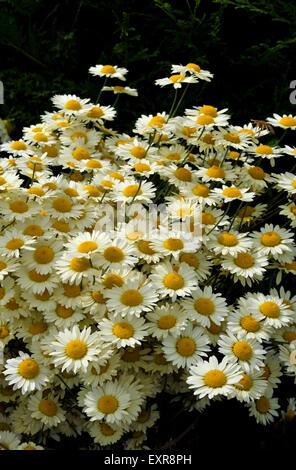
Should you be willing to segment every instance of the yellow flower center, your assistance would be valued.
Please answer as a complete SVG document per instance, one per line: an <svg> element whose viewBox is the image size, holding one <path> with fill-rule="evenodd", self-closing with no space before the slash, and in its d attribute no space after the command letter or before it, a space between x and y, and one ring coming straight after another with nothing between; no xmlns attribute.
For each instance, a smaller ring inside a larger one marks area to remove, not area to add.
<svg viewBox="0 0 296 470"><path fill-rule="evenodd" d="M74 150L72 154L74 159L79 161L83 160L87 160L90 158L90 154L88 150L84 148L78 148Z"/></svg>
<svg viewBox="0 0 296 470"><path fill-rule="evenodd" d="M192 253L184 253L180 258L180 262L184 262L186 263L190 266L196 268L198 268L199 264L199 260L198 260L197 256Z"/></svg>
<svg viewBox="0 0 296 470"><path fill-rule="evenodd" d="M262 397L258 399L255 402L256 407L257 411L263 414L267 413L269 411L270 407L270 402L266 397Z"/></svg>
<svg viewBox="0 0 296 470"><path fill-rule="evenodd" d="M211 225L215 224L216 220L215 216L212 214L204 212L203 214L202 212L202 224L205 225Z"/></svg>
<svg viewBox="0 0 296 470"><path fill-rule="evenodd" d="M98 400L98 402L97 406L99 411L104 414L111 414L115 412L118 408L119 404L118 399L111 395L105 395Z"/></svg>
<svg viewBox="0 0 296 470"><path fill-rule="evenodd" d="M87 114L88 117L95 119L100 119L104 114L103 110L99 107L97 106L95 106L89 110Z"/></svg>
<svg viewBox="0 0 296 470"><path fill-rule="evenodd" d="M96 169L97 168L102 168L102 164L97 160L90 160L86 162L85 166L88 168Z"/></svg>
<svg viewBox="0 0 296 470"><path fill-rule="evenodd" d="M162 128L166 121L166 119L164 117L160 116L153 116L151 120L149 121L148 126L151 127L153 126L156 127Z"/></svg>
<svg viewBox="0 0 296 470"><path fill-rule="evenodd" d="M52 261L54 257L54 253L53 249L47 246L41 246L37 248L34 253L34 258L37 263L42 264L46 264Z"/></svg>
<svg viewBox="0 0 296 470"><path fill-rule="evenodd" d="M41 274L39 273L34 269L30 271L29 272L28 274L30 279L35 282L44 282L49 279L50 275L51 274Z"/></svg>
<svg viewBox="0 0 296 470"><path fill-rule="evenodd" d="M114 89L114 91L120 92L124 92L125 88L124 86L117 86L119 85L113 87Z"/></svg>
<svg viewBox="0 0 296 470"><path fill-rule="evenodd" d="M191 338L185 337L180 339L179 339L176 344L176 348L178 353L182 356L185 357L189 357L193 355L196 349L196 345L194 340Z"/></svg>
<svg viewBox="0 0 296 470"><path fill-rule="evenodd" d="M182 276L174 272L175 273L170 273L165 276L163 280L163 283L165 287L169 289L176 290L181 289L184 285L184 280Z"/></svg>
<svg viewBox="0 0 296 470"><path fill-rule="evenodd" d="M208 105L204 105L206 106L202 106L199 112L202 114L208 115L213 117L217 117L218 113L217 114L217 109L215 107Z"/></svg>
<svg viewBox="0 0 296 470"><path fill-rule="evenodd" d="M113 172L109 174L109 176L122 182L125 180L124 176L121 174L117 172ZM140 163L139 165L141 165Z"/></svg>
<svg viewBox="0 0 296 470"><path fill-rule="evenodd" d="M239 253L237 257L234 259L234 263L239 267L244 269L248 269L252 267L254 264L254 259L250 254L246 253Z"/></svg>
<svg viewBox="0 0 296 470"><path fill-rule="evenodd" d="M168 362L165 358L163 354L158 354L154 356L154 362L158 365L167 365L168 363Z"/></svg>
<svg viewBox="0 0 296 470"><path fill-rule="evenodd" d="M250 167L248 171L249 175L254 179L258 180L262 180L265 178L265 174L264 170L260 167L256 166L252 166L254 167Z"/></svg>
<svg viewBox="0 0 296 470"><path fill-rule="evenodd" d="M192 178L192 174L191 171L185 168L178 168L178 169L174 171L174 174L177 179L184 182L191 182Z"/></svg>
<svg viewBox="0 0 296 470"><path fill-rule="evenodd" d="M143 297L141 293L136 290L132 289L128 289L130 290L126 290L121 296L121 299L120 299L122 303L123 304L131 307L140 305L143 301Z"/></svg>
<svg viewBox="0 0 296 470"><path fill-rule="evenodd" d="M138 361L140 356L138 351L135 349L133 350L126 350L121 357L122 360L126 362L134 362Z"/></svg>
<svg viewBox="0 0 296 470"><path fill-rule="evenodd" d="M68 223L61 221L55 221L52 225L52 227L56 229L56 230L61 232L66 233L70 232L70 227Z"/></svg>
<svg viewBox="0 0 296 470"><path fill-rule="evenodd" d="M243 361L247 361L247 360L251 359L253 352L251 347L247 342L241 341L237 341L233 346L233 352L235 356L239 359Z"/></svg>
<svg viewBox="0 0 296 470"><path fill-rule="evenodd" d="M100 304L104 304L106 303L106 299L101 292L97 291L93 291L91 294L92 297L95 301L96 302Z"/></svg>
<svg viewBox="0 0 296 470"><path fill-rule="evenodd" d="M182 240L175 238L167 238L169 239L165 240L163 244L164 248L170 251L175 251L182 250L184 247Z"/></svg>
<svg viewBox="0 0 296 470"><path fill-rule="evenodd" d="M121 262L124 258L124 252L119 248L115 246L113 246L105 249L103 255L106 260L113 263L117 263Z"/></svg>
<svg viewBox="0 0 296 470"><path fill-rule="evenodd" d="M223 195L229 198L242 198L242 194L240 190L234 187L227 187L229 188L225 188L222 192L222 196Z"/></svg>
<svg viewBox="0 0 296 470"><path fill-rule="evenodd" d="M235 246L238 244L238 240L236 236L232 234L228 233L224 233L220 235L218 239L219 243L224 246L231 247Z"/></svg>
<svg viewBox="0 0 296 470"><path fill-rule="evenodd" d="M232 151L228 152L227 156L232 159L236 160L239 157L240 153L235 151Z"/></svg>
<svg viewBox="0 0 296 470"><path fill-rule="evenodd" d="M37 362L35 360L31 359L25 359L20 363L18 367L18 371L21 376L26 379L32 379L36 377L39 373L39 366Z"/></svg>
<svg viewBox="0 0 296 470"><path fill-rule="evenodd" d="M256 153L264 155L269 155L273 153L273 151L271 147L267 145L259 145L256 149Z"/></svg>
<svg viewBox="0 0 296 470"><path fill-rule="evenodd" d="M242 328L249 332L257 332L260 328L260 324L255 318L250 315L245 315L247 316L242 317L240 321L240 324Z"/></svg>
<svg viewBox="0 0 296 470"><path fill-rule="evenodd" d="M291 127L296 126L296 119L291 117L282 117L279 122L281 124L284 126Z"/></svg>
<svg viewBox="0 0 296 470"><path fill-rule="evenodd" d="M34 135L34 139L39 142L47 142L48 140L47 136L43 133L37 133Z"/></svg>
<svg viewBox="0 0 296 470"><path fill-rule="evenodd" d="M204 377L204 381L205 385L211 388L217 388L221 387L226 384L227 380L226 376L223 372L219 370L214 369L207 372Z"/></svg>
<svg viewBox="0 0 296 470"><path fill-rule="evenodd" d="M267 301L261 304L259 309L262 314L267 317L272 318L278 318L280 315L280 308L277 303L271 301Z"/></svg>
<svg viewBox="0 0 296 470"><path fill-rule="evenodd" d="M290 270L294 270L295 272L296 268L296 261L292 261L291 263L285 263L284 267L286 268L284 269Z"/></svg>
<svg viewBox="0 0 296 470"><path fill-rule="evenodd" d="M261 238L261 243L265 246L269 247L273 247L279 245L281 242L281 237L276 233L271 231L269 232L264 233Z"/></svg>
<svg viewBox="0 0 296 470"><path fill-rule="evenodd" d="M111 65L104 65L101 69L101 73L106 74L112 74L116 73L116 69Z"/></svg>
<svg viewBox="0 0 296 470"><path fill-rule="evenodd" d="M194 307L197 312L202 315L207 316L211 315L215 310L215 306L213 302L210 299L206 298L200 298L196 300L194 304Z"/></svg>
<svg viewBox="0 0 296 470"><path fill-rule="evenodd" d="M224 139L229 142L236 144L238 144L240 143L240 139L237 133L231 132L224 134Z"/></svg>
<svg viewBox="0 0 296 470"><path fill-rule="evenodd" d="M114 286L121 287L124 283L124 281L121 276L120 276L116 274L110 274L106 276L103 283L106 288L110 289L114 287Z"/></svg>
<svg viewBox="0 0 296 470"><path fill-rule="evenodd" d="M242 391L246 391L250 390L253 384L253 382L252 378L248 375L244 373L243 374L243 378L237 383L239 384L234 385L235 388Z"/></svg>
<svg viewBox="0 0 296 470"><path fill-rule="evenodd" d="M61 305L58 305L56 308L56 312L57 316L64 319L68 318L72 316L74 312L72 308L71 307L67 308Z"/></svg>
<svg viewBox="0 0 296 470"><path fill-rule="evenodd" d="M292 331L285 331L283 335L283 339L288 342L291 342L296 340L296 332Z"/></svg>
<svg viewBox="0 0 296 470"><path fill-rule="evenodd" d="M140 159L144 158L144 157L146 153L146 149L144 147L140 146L134 146L130 151L131 155L132 155L136 158Z"/></svg>
<svg viewBox="0 0 296 470"><path fill-rule="evenodd" d="M242 218L249 217L253 214L254 210L255 209L251 206L246 206L246 207L240 210L238 214L238 217Z"/></svg>
<svg viewBox="0 0 296 470"><path fill-rule="evenodd" d="M196 123L202 126L213 124L215 122L213 117L209 115L201 115L196 119Z"/></svg>
<svg viewBox="0 0 296 470"><path fill-rule="evenodd" d="M74 99L70 99L72 100L68 100L65 104L65 108L69 110L77 111L81 109L81 105L79 101Z"/></svg>
<svg viewBox="0 0 296 470"><path fill-rule="evenodd" d="M90 268L90 263L88 259L83 257L76 257L72 258L70 263L70 267L73 271L80 272L86 271L86 270Z"/></svg>
<svg viewBox="0 0 296 470"><path fill-rule="evenodd" d="M42 294L35 294L35 298L38 300L43 301L48 301L50 299L51 295L47 289L46 288Z"/></svg>
<svg viewBox="0 0 296 470"><path fill-rule="evenodd" d="M113 327L112 331L115 336L121 339L128 339L133 336L134 332L134 329L132 325L126 322L120 322L116 324Z"/></svg>
<svg viewBox="0 0 296 470"><path fill-rule="evenodd" d="M84 341L78 340L72 340L67 344L65 353L66 351L67 356L71 358L72 359L78 360L82 358L86 355L88 350L87 346Z"/></svg>
<svg viewBox="0 0 296 470"><path fill-rule="evenodd" d="M52 204L53 208L58 212L64 213L69 212L70 212L72 207L72 203L67 199L63 198L58 198L54 200Z"/></svg>
<svg viewBox="0 0 296 470"><path fill-rule="evenodd" d="M158 320L157 325L160 329L165 329L163 330L169 329L174 327L176 323L176 318L172 315L164 315Z"/></svg>
<svg viewBox="0 0 296 470"><path fill-rule="evenodd" d="M209 195L210 191L209 187L203 184L199 184L195 186L192 191L194 195L205 198Z"/></svg>
<svg viewBox="0 0 296 470"><path fill-rule="evenodd" d="M17 151L20 150L25 150L27 149L27 145L23 142L19 141L16 141L12 143L11 146L12 149Z"/></svg>
<svg viewBox="0 0 296 470"><path fill-rule="evenodd" d="M151 169L151 167L147 164L142 163L138 163L133 166L133 167L137 173L138 172L141 173L146 171L150 171Z"/></svg>
<svg viewBox="0 0 296 470"><path fill-rule="evenodd" d="M98 247L97 243L92 241L86 241L79 244L78 248L77 248L80 253L88 253L93 251L97 249Z"/></svg>
<svg viewBox="0 0 296 470"><path fill-rule="evenodd" d="M223 327L221 323L220 325L215 324L210 318L210 326L205 328L210 332L210 333L216 335L214 334L219 334L222 330Z"/></svg>
<svg viewBox="0 0 296 470"><path fill-rule="evenodd" d="M0 324L0 339L2 339L8 336L9 335L9 331L6 326L1 326Z"/></svg>
<svg viewBox="0 0 296 470"><path fill-rule="evenodd" d="M222 179L225 177L225 173L223 169L214 165L215 166L210 167L206 172L206 175L210 177L211 178L218 178Z"/></svg>
<svg viewBox="0 0 296 470"><path fill-rule="evenodd" d="M70 197L75 197L79 196L79 195L78 191L73 188L65 188L64 191L65 194Z"/></svg>
<svg viewBox="0 0 296 470"><path fill-rule="evenodd" d="M191 137L194 133L195 135L196 129L195 127L185 126L184 128L183 126L182 133L187 137Z"/></svg>
<svg viewBox="0 0 296 470"><path fill-rule="evenodd" d="M45 192L42 188L36 187L32 187L30 188L29 188L27 192L30 194L36 195L41 197L42 196L46 193Z"/></svg>
<svg viewBox="0 0 296 470"><path fill-rule="evenodd" d="M146 420L148 420L150 416L150 412L147 410L142 410L140 414L138 416L137 421L140 423L144 423L148 421Z"/></svg>
<svg viewBox="0 0 296 470"><path fill-rule="evenodd" d="M170 160L171 161L176 161L180 160L181 157L180 154L176 153L171 153L167 155L166 154L166 159Z"/></svg>
<svg viewBox="0 0 296 470"><path fill-rule="evenodd" d="M171 76L170 75L169 80L170 80L174 83L182 82L185 78L183 75L179 74L176 74Z"/></svg>
<svg viewBox="0 0 296 470"><path fill-rule="evenodd" d="M11 211L17 213L24 213L28 211L29 207L27 203L19 200L20 201L14 201L9 204Z"/></svg>
<svg viewBox="0 0 296 470"><path fill-rule="evenodd" d="M137 195L141 195L142 193L141 187L140 189L138 185L129 185L124 189L123 193L125 197L134 197L137 193Z"/></svg>
<svg viewBox="0 0 296 470"><path fill-rule="evenodd" d="M286 414L285 417L286 420L290 422L294 419L295 415L295 412L291 409L289 409Z"/></svg>
<svg viewBox="0 0 296 470"><path fill-rule="evenodd" d="M48 327L46 323L42 321L40 321L38 322L32 323L30 326L29 331L32 335L36 335L44 333L47 329Z"/></svg>
<svg viewBox="0 0 296 470"><path fill-rule="evenodd" d="M6 247L7 249L12 250L16 250L22 247L24 244L23 240L18 238L16 238L7 242Z"/></svg>
<svg viewBox="0 0 296 470"><path fill-rule="evenodd" d="M205 134L201 139L201 141L209 145L215 145L215 140L212 134L208 133L209 134Z"/></svg>
<svg viewBox="0 0 296 470"><path fill-rule="evenodd" d="M43 152L45 152L47 153L47 157L52 158L53 158L57 157L58 153L58 150L56 146L54 145L47 145L43 147Z"/></svg>
<svg viewBox="0 0 296 470"><path fill-rule="evenodd" d="M106 423L100 423L100 426L102 434L106 436L112 436L115 432L115 430L114 430Z"/></svg>
<svg viewBox="0 0 296 470"><path fill-rule="evenodd" d="M52 417L56 415L57 411L57 406L55 402L53 400L49 399L44 399L42 400L41 400L38 407L40 412L45 415L49 417Z"/></svg>
<svg viewBox="0 0 296 470"><path fill-rule="evenodd" d="M151 243L152 242L143 240L138 243L138 247L139 251L140 251L145 254L152 255L155 253L157 253L150 247Z"/></svg>
<svg viewBox="0 0 296 470"><path fill-rule="evenodd" d="M200 66L194 63L189 63L185 66L187 67L185 68L192 69L197 72L199 73L201 70Z"/></svg>

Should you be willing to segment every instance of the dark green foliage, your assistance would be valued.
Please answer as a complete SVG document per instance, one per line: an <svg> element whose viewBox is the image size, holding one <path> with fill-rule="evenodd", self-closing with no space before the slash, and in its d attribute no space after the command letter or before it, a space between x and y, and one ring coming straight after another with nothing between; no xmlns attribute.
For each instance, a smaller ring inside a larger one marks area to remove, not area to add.
<svg viewBox="0 0 296 470"><path fill-rule="evenodd" d="M1 117L15 120L17 133L23 126L38 122L40 113L50 109L49 99L55 93L75 93L81 96L94 98L101 82L88 74L89 66L101 63L123 66L129 69L127 84L139 89L139 97L135 106L136 98L121 96L119 117L121 128L130 129L132 123L140 114L168 110L172 91L154 87L154 79L169 75L171 63L195 62L214 73L214 81L209 84L192 87L193 92L188 94L185 104L192 105L205 103L230 108L235 123L243 123L252 118L263 119L274 112L283 113L295 112L295 107L289 103L289 84L296 76L294 65L296 36L295 32L296 14L296 3L283 0L158 0L142 2L135 0L67 0L60 1L29 0L0 0L0 55L1 59L0 78L5 84L5 104L1 109ZM102 104L113 103L110 94L102 97Z"/></svg>

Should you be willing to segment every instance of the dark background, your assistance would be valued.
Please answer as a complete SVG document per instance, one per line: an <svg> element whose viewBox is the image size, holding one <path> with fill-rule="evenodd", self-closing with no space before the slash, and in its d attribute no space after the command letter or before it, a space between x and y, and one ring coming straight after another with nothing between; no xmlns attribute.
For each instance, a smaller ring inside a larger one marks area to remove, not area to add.
<svg viewBox="0 0 296 470"><path fill-rule="evenodd" d="M139 98L124 96L120 97L118 122L113 128L130 131L138 116L169 109L173 94L172 87L161 88L154 85L154 79L170 76L170 64L185 64L192 61L215 74L212 83L200 82L186 97L185 106L205 104L229 108L234 124L245 124L251 119L264 119L274 113L295 113L296 106L289 103L290 83L296 76L295 58L296 54L296 3L292 0L167 0L111 0L0 0L0 76L5 88L5 103L0 109L0 118L14 120L15 137L21 132L22 127L39 122L39 115L52 109L49 97L56 93L72 93L94 100L102 80L88 75L88 68L97 64L111 64L125 67L129 70L126 85L138 88ZM102 95L101 104L112 104L113 98L109 92ZM111 84L124 84L118 80L113 79Z"/></svg>

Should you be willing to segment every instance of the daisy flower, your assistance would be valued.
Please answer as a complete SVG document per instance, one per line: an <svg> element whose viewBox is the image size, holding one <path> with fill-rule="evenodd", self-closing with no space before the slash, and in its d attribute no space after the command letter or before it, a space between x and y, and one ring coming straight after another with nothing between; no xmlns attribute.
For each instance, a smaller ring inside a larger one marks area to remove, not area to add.
<svg viewBox="0 0 296 470"><path fill-rule="evenodd" d="M38 445L31 441L27 441L29 442L24 442L19 446L19 450L23 450L36 451L44 450L44 447Z"/></svg>
<svg viewBox="0 0 296 470"><path fill-rule="evenodd" d="M282 254L288 253L293 255L295 248L293 233L280 227L279 225L274 226L273 224L265 224L265 226L261 228L259 232L253 232L251 235L253 242L254 250L256 250L259 255L264 255L271 256L275 259L280 259Z"/></svg>
<svg viewBox="0 0 296 470"><path fill-rule="evenodd" d="M109 239L106 233L101 233L97 231L93 231L90 233L85 233L80 232L67 243L64 246L68 253L76 257L89 257L102 251L108 246Z"/></svg>
<svg viewBox="0 0 296 470"><path fill-rule="evenodd" d="M216 233L214 233L209 236L209 240L207 240L206 245L209 250L214 252L217 255L221 254L234 256L241 252L246 251L252 247L253 243L251 238L245 233L240 233L237 231L233 230L230 232L223 231Z"/></svg>
<svg viewBox="0 0 296 470"><path fill-rule="evenodd" d="M21 187L22 181L16 174L15 174L9 171L8 171L1 173L0 180L0 188L1 192L6 190L10 190Z"/></svg>
<svg viewBox="0 0 296 470"><path fill-rule="evenodd" d="M54 95L52 99L53 105L61 111L65 115L74 115L76 116L84 112L90 108L89 99L82 99L74 95Z"/></svg>
<svg viewBox="0 0 296 470"><path fill-rule="evenodd" d="M137 89L128 87L129 86L104 86L102 89L102 91L111 91L115 94L126 94L132 96L138 96L138 92Z"/></svg>
<svg viewBox="0 0 296 470"><path fill-rule="evenodd" d="M213 189L213 193L224 200L226 202L230 202L237 199L244 202L248 202L253 200L255 196L255 192L252 192L248 190L251 188L239 188L235 186L229 186L223 185L222 188L215 188Z"/></svg>
<svg viewBox="0 0 296 470"><path fill-rule="evenodd" d="M196 395L200 398L208 397L210 399L219 395L228 396L233 393L233 385L237 383L244 378L240 368L237 364L230 364L225 356L220 364L215 356L211 356L208 361L199 360L198 364L191 366L189 370L189 376L186 381L189 386L189 388L194 390L194 395Z"/></svg>
<svg viewBox="0 0 296 470"><path fill-rule="evenodd" d="M37 392L29 398L28 403L28 410L30 410L33 418L39 420L45 425L45 429L55 427L61 422L66 420L65 411L61 407L56 397L51 393L44 398L42 392Z"/></svg>
<svg viewBox="0 0 296 470"><path fill-rule="evenodd" d="M79 219L83 214L83 210L84 208L82 204L78 204L74 202L71 198L67 196L62 192L56 193L55 197L51 197L47 199L44 204L44 209L47 215L54 218L58 220L68 221L68 219Z"/></svg>
<svg viewBox="0 0 296 470"><path fill-rule="evenodd" d="M19 221L23 221L28 218L31 218L38 214L40 210L40 206L35 202L31 201L27 201L27 197L23 193L18 193L8 199L1 199L1 213L8 218L7 221L12 220Z"/></svg>
<svg viewBox="0 0 296 470"><path fill-rule="evenodd" d="M115 118L116 114L116 112L115 108L109 105L107 106L97 105L93 105L83 114L81 114L80 119L85 123L93 123L102 126L104 125L104 121L111 121Z"/></svg>
<svg viewBox="0 0 296 470"><path fill-rule="evenodd" d="M113 269L128 268L134 266L138 259L133 255L135 255L135 251L134 247L125 240L121 238L115 238L114 240L108 241L108 236L101 234L100 237L102 240L101 245L103 245L102 252L97 254L95 258L99 266L100 266L104 269L109 268Z"/></svg>
<svg viewBox="0 0 296 470"><path fill-rule="evenodd" d="M295 417L296 406L295 402L295 398L289 398L288 401L286 409L281 412L282 416L282 418L289 422L293 421Z"/></svg>
<svg viewBox="0 0 296 470"><path fill-rule="evenodd" d="M182 83L188 83L188 84L192 83L196 83L198 82L197 78L193 75L189 76L187 76L180 74L174 74L169 77L167 77L155 80L155 85L158 85L162 87L168 85L173 85L174 88L177 89L182 87Z"/></svg>
<svg viewBox="0 0 296 470"><path fill-rule="evenodd" d="M209 185L201 183L191 183L181 188L181 194L188 199L191 200L191 199L201 204L207 205L209 206L216 205L218 201L217 196L214 194Z"/></svg>
<svg viewBox="0 0 296 470"><path fill-rule="evenodd" d="M167 303L161 306L157 306L155 310L146 314L148 333L160 340L165 339L169 334L175 337L180 335L181 332L186 328L188 321L188 316L185 310L181 306L176 303L172 304Z"/></svg>
<svg viewBox="0 0 296 470"><path fill-rule="evenodd" d="M199 167L199 168L195 173L196 177L197 177L201 178L203 182L207 183L208 182L219 182L224 183L227 181L232 181L236 176L231 166L225 163L224 167L214 165L209 167L203 166L205 167Z"/></svg>
<svg viewBox="0 0 296 470"><path fill-rule="evenodd" d="M197 278L194 269L183 263L176 270L172 264L167 261L159 264L152 269L152 273L150 276L151 281L159 295L162 297L171 296L173 303L178 296L183 297L190 295L197 285Z"/></svg>
<svg viewBox="0 0 296 470"><path fill-rule="evenodd" d="M138 180L130 179L123 182L118 183L115 188L113 186L110 196L113 201L118 202L122 201L128 204L132 203L133 201L141 203L151 203L155 195L156 187L150 182L142 182L138 183Z"/></svg>
<svg viewBox="0 0 296 470"><path fill-rule="evenodd" d="M47 274L52 272L55 266L55 264L62 249L63 245L62 241L55 240L51 241L40 237L33 247L33 249L29 251L22 253L22 263L30 270L35 270L41 274Z"/></svg>
<svg viewBox="0 0 296 470"><path fill-rule="evenodd" d="M84 411L91 421L103 421L112 426L112 424L123 425L130 418L127 409L130 405L131 397L124 387L116 381L106 383L87 392L84 398Z"/></svg>
<svg viewBox="0 0 296 470"><path fill-rule="evenodd" d="M266 425L274 421L275 417L279 417L279 412L277 411L280 407L279 403L277 398L271 398L264 395L254 401L245 405L248 407L250 416L253 416L256 420L257 423L261 424Z"/></svg>
<svg viewBox="0 0 296 470"><path fill-rule="evenodd" d="M247 283L251 287L251 280L261 279L263 274L266 270L265 266L269 265L268 264L268 260L266 256L260 256L254 253L245 251L237 254L237 256L226 255L222 260L221 263L222 268L234 275L234 281L238 280L244 285Z"/></svg>
<svg viewBox="0 0 296 470"><path fill-rule="evenodd" d="M99 356L102 349L100 339L97 332L91 334L91 329L84 327L81 332L76 324L72 329L66 329L58 333L54 342L48 345L48 354L53 357L53 364L58 367L62 366L61 370L63 371L76 373L76 372L81 369L86 372L89 362L94 361Z"/></svg>
<svg viewBox="0 0 296 470"><path fill-rule="evenodd" d="M113 78L117 78L123 81L127 80L126 79L124 75L126 75L128 71L126 68L110 65L104 65L98 64L100 65L93 66L89 68L89 73L94 76Z"/></svg>
<svg viewBox="0 0 296 470"><path fill-rule="evenodd" d="M279 206L282 210L278 213L288 217L290 226L294 228L295 226L296 228L296 206L294 202L289 202L291 203Z"/></svg>
<svg viewBox="0 0 296 470"><path fill-rule="evenodd" d="M266 145L261 144L257 146L258 147L248 149L248 152L256 157L260 158L261 159L266 159L270 160L271 166L275 166L275 158L278 158L282 156L282 150Z"/></svg>
<svg viewBox="0 0 296 470"><path fill-rule="evenodd" d="M22 139L21 139L17 141L10 141L2 144L0 148L1 150L13 155L17 157L22 156L26 156L31 155L34 153L34 149L30 146Z"/></svg>
<svg viewBox="0 0 296 470"><path fill-rule="evenodd" d="M140 317L141 312L146 312L152 310L158 299L158 294L151 289L151 283L144 285L140 285L139 281L130 279L125 282L121 287L116 286L111 289L106 289L106 296L108 299L106 303L107 308L115 312L115 316L119 314L124 317L129 314L135 316Z"/></svg>
<svg viewBox="0 0 296 470"><path fill-rule="evenodd" d="M7 258L8 257L2 256L0 254L0 281L2 281L9 273L13 273L15 271L19 268L19 264L16 260Z"/></svg>
<svg viewBox="0 0 296 470"><path fill-rule="evenodd" d="M218 340L219 352L227 357L228 361L232 363L238 363L242 369L247 373L249 373L254 370L259 370L264 364L264 356L266 352L261 345L256 339L247 339L246 337L240 336L240 338L236 336L228 329L227 334L225 335L221 335L220 339Z"/></svg>
<svg viewBox="0 0 296 470"><path fill-rule="evenodd" d="M10 321L8 319L6 320L2 320L0 315L0 348L6 345L10 340L14 338L16 330L16 326Z"/></svg>
<svg viewBox="0 0 296 470"><path fill-rule="evenodd" d="M290 306L283 302L283 300L277 295L265 295L259 292L260 293L253 294L249 299L249 309L250 311L262 316L266 325L275 328L280 328L291 324L294 318L295 314L291 309Z"/></svg>
<svg viewBox="0 0 296 470"><path fill-rule="evenodd" d="M107 445L113 444L121 439L124 432L124 429L120 426L115 426L114 423L111 427L108 423L102 421L100 422L94 421L96 422L87 422L87 431L94 440L94 442L98 444L103 447Z"/></svg>
<svg viewBox="0 0 296 470"><path fill-rule="evenodd" d="M256 339L258 342L267 341L269 340L272 334L272 328L266 325L262 318L261 314L257 314L253 311L250 315L249 308L249 301L246 299L241 299L245 302L240 304L239 309L231 311L228 317L228 324L227 328L235 335L239 338L244 337L248 340L251 339Z"/></svg>
<svg viewBox="0 0 296 470"><path fill-rule="evenodd" d="M156 133L157 131L161 132L165 134L169 134L172 129L172 125L167 122L168 118L168 114L163 112L156 115L148 114L150 115L143 115L139 118L137 120L135 124L135 129L134 127L133 132L143 135Z"/></svg>
<svg viewBox="0 0 296 470"><path fill-rule="evenodd" d="M68 254L63 255L57 260L55 264L56 272L60 277L63 282L68 282L71 284L80 284L81 280L84 278L90 279L98 274L98 266L94 258L91 263L88 257L74 257L70 254L66 253Z"/></svg>
<svg viewBox="0 0 296 470"><path fill-rule="evenodd" d="M160 230L159 234L156 234L154 239L151 243L151 247L160 253L166 256L172 255L175 259L179 258L181 252L193 252L197 250L200 245L200 241L197 237L193 237L189 234L185 234L181 232L161 232Z"/></svg>
<svg viewBox="0 0 296 470"><path fill-rule="evenodd" d="M181 305L185 310L192 321L195 322L195 321L203 327L210 327L211 321L220 326L221 323L228 314L228 308L224 298L218 292L217 294L213 293L211 286L206 286L203 290L198 287L191 293L192 299L187 298L181 301Z"/></svg>
<svg viewBox="0 0 296 470"><path fill-rule="evenodd" d="M20 446L21 442L17 436L12 432L2 430L4 431L0 431L0 450L20 450Z"/></svg>
<svg viewBox="0 0 296 470"><path fill-rule="evenodd" d="M276 127L280 127L284 129L289 129L287 128L294 130L296 129L296 117L291 114L288 115L284 114L283 116L277 115L279 114L274 113L272 118L268 117L266 121L273 125L272 126Z"/></svg>
<svg viewBox="0 0 296 470"><path fill-rule="evenodd" d="M247 374L242 370L243 377L238 383L233 385L234 390L232 396L241 402L248 402L246 403L252 402L257 399L263 396L266 391L267 385L267 381L262 378L260 370L253 370Z"/></svg>
<svg viewBox="0 0 296 470"><path fill-rule="evenodd" d="M296 192L296 175L292 173L288 172L284 172L286 173L275 174L271 175L275 178L276 182L275 186L280 189L284 190L290 194L295 194Z"/></svg>
<svg viewBox="0 0 296 470"><path fill-rule="evenodd" d="M178 73L184 75L187 73L201 80L209 81L213 78L213 74L208 71L201 68L198 64L193 63L189 63L184 66L175 64L171 66L172 72L174 73Z"/></svg>
<svg viewBox="0 0 296 470"><path fill-rule="evenodd" d="M27 354L20 351L19 356L15 358L8 359L5 364L5 368L3 372L9 385L13 385L13 390L21 390L23 395L36 389L41 390L49 380L47 374L48 372L46 368L37 362L34 358Z"/></svg>
<svg viewBox="0 0 296 470"><path fill-rule="evenodd" d="M176 337L172 336L168 336L162 340L162 346L165 358L178 368L187 367L187 368L201 360L201 356L207 356L207 352L211 351L208 345L209 341L209 337L205 334L203 329L199 327L194 327L190 324Z"/></svg>
<svg viewBox="0 0 296 470"><path fill-rule="evenodd" d="M115 346L118 348L123 348L127 346L135 347L137 343L140 345L144 337L147 336L147 326L144 319L140 317L138 318L131 314L126 314L122 320L116 313L109 313L109 319L104 318L101 322L98 323L102 338L107 343Z"/></svg>
<svg viewBox="0 0 296 470"><path fill-rule="evenodd" d="M35 248L30 245L34 244L35 240L27 236L25 236L15 229L10 230L6 230L0 238L0 248L2 255L8 258L14 257L19 258L21 250L25 249L32 250Z"/></svg>
<svg viewBox="0 0 296 470"><path fill-rule="evenodd" d="M229 147L240 150L246 150L249 146L252 141L250 135L246 133L241 133L239 126L232 126L227 129L223 129L222 127L217 128L220 129L213 134L218 146L219 145L223 146L224 148Z"/></svg>

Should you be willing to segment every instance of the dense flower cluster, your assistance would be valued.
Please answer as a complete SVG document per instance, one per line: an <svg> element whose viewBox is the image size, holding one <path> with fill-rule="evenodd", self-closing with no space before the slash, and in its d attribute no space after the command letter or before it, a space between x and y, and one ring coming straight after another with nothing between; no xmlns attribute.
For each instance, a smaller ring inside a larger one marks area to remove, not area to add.
<svg viewBox="0 0 296 470"><path fill-rule="evenodd" d="M282 417L294 418L295 402L290 399L286 409L281 409L276 391L283 375L296 377L296 298L284 286L284 280L293 281L296 270L294 230L296 223L296 179L295 166L284 172L274 170L284 157L293 160L296 148L268 142L274 128L296 130L296 117L275 115L266 122L234 126L226 109L219 110L211 105L194 106L177 116L185 92L201 80L211 81L212 74L192 62L185 66L173 65L171 76L155 81L161 87L171 84L175 94L170 111L140 116L130 135L113 130L108 125L116 116L115 106L98 104L102 92L113 91L117 101L120 94L137 96L137 90L122 86L107 87L105 81L116 78L125 82L126 69L110 65L97 65L89 70L93 76L106 78L96 103L73 95L56 95L52 99L55 110L42 115L39 123L24 128L22 138L2 144L0 187L0 341L4 355L0 365L0 447L4 449L43 449L48 437L56 439L89 433L96 447L110 445L121 440L125 449L144 449L148 431L159 419L158 394L164 391L182 402L183 409L202 411L214 400L236 398L259 423L266 424ZM271 223L270 218L279 213L286 222Z"/></svg>

